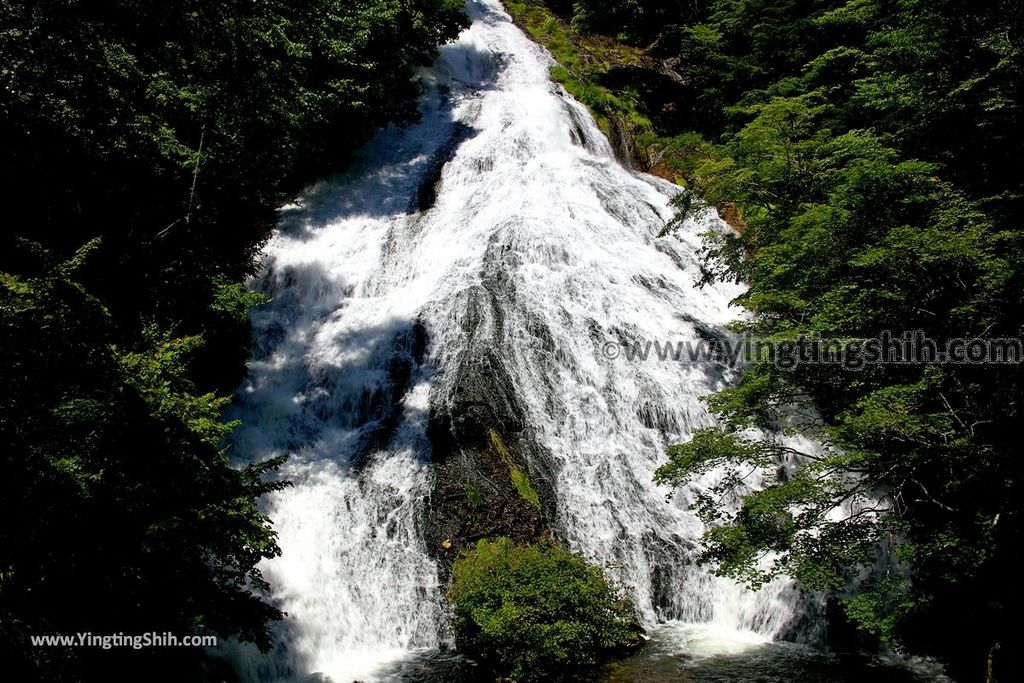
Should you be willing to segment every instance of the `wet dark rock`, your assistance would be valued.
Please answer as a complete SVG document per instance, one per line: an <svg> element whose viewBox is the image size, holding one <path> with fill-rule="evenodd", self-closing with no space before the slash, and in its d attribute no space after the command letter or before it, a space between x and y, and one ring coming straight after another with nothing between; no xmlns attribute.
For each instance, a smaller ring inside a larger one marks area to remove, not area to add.
<svg viewBox="0 0 1024 683"><path fill-rule="evenodd" d="M438 559L443 571L447 570L460 551L472 546L481 539L506 536L519 543L532 542L543 536L548 528L547 517L542 510L521 495L512 478L509 464L494 444L481 447L458 448L434 468L435 482L429 506L425 537L428 547ZM508 449L515 463L521 463L517 439ZM541 495L534 478L530 477L531 486ZM515 464L519 469L525 472L522 464Z"/></svg>
<svg viewBox="0 0 1024 683"><path fill-rule="evenodd" d="M625 167L636 170L643 168L647 165L638 159L638 149L636 141L636 133L630 123L624 116L617 114L611 114L608 118L609 124L607 132L608 140L617 159Z"/></svg>
<svg viewBox="0 0 1024 683"><path fill-rule="evenodd" d="M464 331L470 343L455 364L451 376L439 383L431 400L431 413L427 431L433 450L434 484L427 512L424 537L445 573L460 551L487 537L506 536L520 543L534 541L548 533L555 514L549 456L537 445L534 433L527 422L525 410L506 367L507 344L500 343L503 336L504 311L513 292L510 284L496 273L464 294L466 311ZM495 258L501 258L501 250L495 250Z"/></svg>
<svg viewBox="0 0 1024 683"><path fill-rule="evenodd" d="M350 406L348 412L359 417L359 424L367 424L353 460L360 465L367 455L378 449L385 447L390 440L401 419L403 411L403 400L410 387L414 369L422 364L428 340L426 329L419 320L410 326L397 332L393 341L393 351L388 359L386 368L388 381L378 389L364 396L359 406Z"/></svg>
<svg viewBox="0 0 1024 683"><path fill-rule="evenodd" d="M392 680L402 683L479 683L490 679L484 675L476 662L459 654L441 651L424 653L395 665L394 670L378 672L388 676L387 680Z"/></svg>
<svg viewBox="0 0 1024 683"><path fill-rule="evenodd" d="M428 162L428 166L417 191L417 199L409 209L410 213L427 211L435 205L439 185L444 166L454 157L460 145L475 133L475 129L461 122L455 122L448 140L434 152Z"/></svg>

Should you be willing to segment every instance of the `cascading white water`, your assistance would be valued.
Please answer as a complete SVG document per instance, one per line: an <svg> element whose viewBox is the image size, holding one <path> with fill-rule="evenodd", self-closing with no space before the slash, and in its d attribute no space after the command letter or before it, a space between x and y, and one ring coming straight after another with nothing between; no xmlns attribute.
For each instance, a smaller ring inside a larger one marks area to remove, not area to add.
<svg viewBox="0 0 1024 683"><path fill-rule="evenodd" d="M728 303L739 291L731 286L695 287L700 234L715 225L718 218L686 224L676 237L655 237L670 218L675 185L621 167L589 113L548 79L552 58L515 28L497 0L468 4L474 24L426 70L421 122L383 132L364 149L352 172L314 187L284 214L267 250L259 286L273 301L253 318L257 349L241 398L235 453L245 461L292 453L282 473L296 485L268 497L283 554L263 567L286 618L277 651L267 658L242 649L236 665L250 680L284 680L319 673L338 683L381 676L377 666L406 652L442 646L444 611L437 569L419 533L431 488L430 447L425 435L430 402L441 400L458 364L474 362L466 329L467 293L486 284L496 311L487 320L500 357L541 449L549 455L558 514L557 529L571 547L600 563L630 592L646 625L668 620L703 622L773 637L792 631L798 594L782 581L754 594L708 574L689 561L703 528L685 508L685 492L671 503L651 479L667 444L712 421L699 399L730 379L709 365L609 357L608 342L697 340L739 315Z"/></svg>

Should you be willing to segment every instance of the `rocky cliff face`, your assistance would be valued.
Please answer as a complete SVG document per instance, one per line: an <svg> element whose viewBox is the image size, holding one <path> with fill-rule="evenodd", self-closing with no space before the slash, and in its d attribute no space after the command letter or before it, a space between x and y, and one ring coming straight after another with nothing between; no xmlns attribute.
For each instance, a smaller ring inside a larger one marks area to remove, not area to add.
<svg viewBox="0 0 1024 683"><path fill-rule="evenodd" d="M536 442L501 356L503 329L499 297L507 296L507 285L496 272L485 276L481 284L464 292L468 342L451 377L440 383L432 399L428 435L432 446L434 469L433 487L426 515L424 538L428 548L437 557L443 572L447 572L459 551L486 537L506 536L518 542L530 542L547 533L554 515L552 473L546 469L550 460Z"/></svg>

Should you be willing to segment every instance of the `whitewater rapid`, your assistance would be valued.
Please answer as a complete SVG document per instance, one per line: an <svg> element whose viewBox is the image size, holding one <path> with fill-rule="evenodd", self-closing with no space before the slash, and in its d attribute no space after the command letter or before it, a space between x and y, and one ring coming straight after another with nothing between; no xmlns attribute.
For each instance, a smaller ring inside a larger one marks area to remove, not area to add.
<svg viewBox="0 0 1024 683"><path fill-rule="evenodd" d="M473 24L423 74L422 120L412 126L386 129L364 148L350 172L315 186L283 211L255 286L273 300L253 315L255 352L235 416L243 421L232 448L240 462L292 454L281 474L295 484L267 498L283 555L263 565L276 602L288 615L276 631L277 648L267 656L239 646L233 664L250 681L305 680L317 673L337 683L388 679L388 663L446 646L443 586L422 532L432 483L428 417L450 394L457 367L472 362L481 334L500 360L552 473L556 507L555 532L572 547L600 565L632 596L644 625L692 621L755 638L814 639L814 628L801 621L799 593L782 580L754 594L693 566L691 559L703 529L687 508L687 490L667 501L668 490L652 485L653 471L665 460L664 447L713 422L699 398L733 381L731 373L714 365L611 357L608 346L649 340L696 341L718 333L740 314L729 303L741 290L727 283L697 288L697 253L703 231L726 228L712 215L687 223L672 237L656 236L673 215L669 201L680 189L666 181L623 168L588 112L548 78L553 59L515 27L497 0L468 3ZM488 313L467 333L469 308L485 299Z"/></svg>

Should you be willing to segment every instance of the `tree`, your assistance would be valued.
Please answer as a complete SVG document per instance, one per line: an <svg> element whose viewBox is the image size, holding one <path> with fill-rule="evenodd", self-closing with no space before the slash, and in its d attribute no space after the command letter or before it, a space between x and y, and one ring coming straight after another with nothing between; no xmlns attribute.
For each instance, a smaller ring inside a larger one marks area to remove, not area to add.
<svg viewBox="0 0 1024 683"><path fill-rule="evenodd" d="M704 277L741 280L749 287L737 300L752 313L739 328L777 351L754 359L738 385L708 398L722 428L697 432L690 442L673 447L658 480L673 485L714 467L726 471L722 484L698 499L696 508L708 524L705 559L720 572L755 584L784 571L806 586L842 594L848 617L875 640L941 655L964 680L981 680L987 658L996 657L997 676L1013 677L1014 620L1022 605L1015 573L1020 564L1020 461L1014 455L1022 385L1021 365L872 363L869 344L886 332L918 331L942 348L952 339L1021 337L1020 170L996 171L1021 145L1006 132L1021 110L1004 100L1020 87L1019 57L1002 37L1016 34L1019 18L1004 4L925 3L857 1L806 8L819 52L791 61L744 46L758 38L731 36L738 26L712 11L710 21L730 57L762 69L776 80L719 103L737 123L716 145L687 139L683 170L691 190L711 205L735 202L743 213L744 231L707 236ZM807 348L824 337L846 350L844 363L779 363L779 350ZM795 453L769 434L786 428L819 440L821 452ZM763 489L753 490L747 477L755 467L770 475ZM726 495L738 500L735 514L714 503ZM746 5L721 3L717 6L747 12Z"/></svg>
<svg viewBox="0 0 1024 683"><path fill-rule="evenodd" d="M343 167L349 153L380 126L414 118L419 87L414 70L467 23L460 0L246 0L149 3L132 0L0 0L0 137L0 193L8 213L0 240L0 461L0 634L13 655L6 660L18 680L106 680L112 668L150 679L197 680L204 666L202 649L116 650L31 648L32 635L90 633L209 632L268 644L268 624L280 614L266 597L258 563L279 553L271 526L257 505L261 495L283 485L269 476L280 458L236 470L224 445L233 425L221 421L228 394L240 382L248 349L248 309L261 302L239 283L254 270L256 253L275 221L277 207L311 179Z"/></svg>
<svg viewBox="0 0 1024 683"><path fill-rule="evenodd" d="M462 554L453 566L453 583L448 595L454 608L456 636L460 649L481 659L499 674L520 681L562 680L575 678L610 655L628 648L638 641L641 630L635 619L632 605L603 576L598 568L588 565L584 559L549 541L519 547L506 538L480 540L475 548Z"/></svg>

